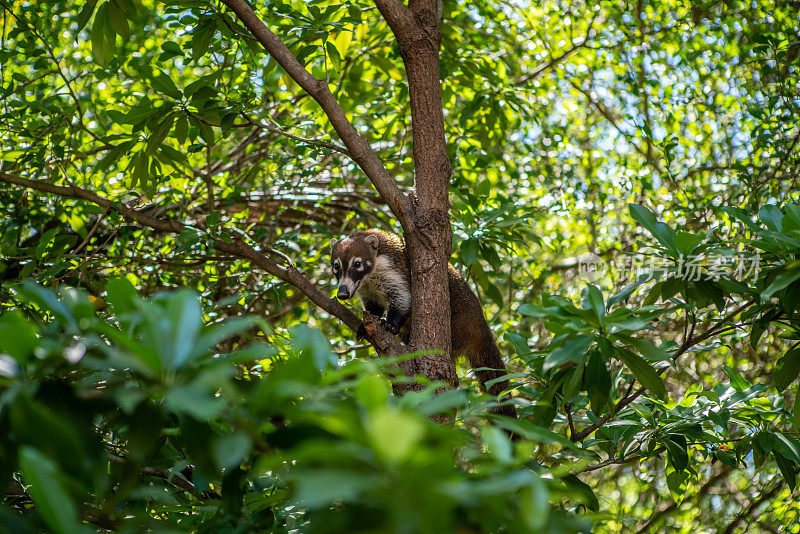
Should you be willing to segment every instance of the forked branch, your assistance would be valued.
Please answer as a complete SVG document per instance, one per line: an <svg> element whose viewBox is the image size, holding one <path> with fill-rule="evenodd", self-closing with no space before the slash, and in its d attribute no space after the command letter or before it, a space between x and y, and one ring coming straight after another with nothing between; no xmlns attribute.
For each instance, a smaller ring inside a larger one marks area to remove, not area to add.
<svg viewBox="0 0 800 534"><path fill-rule="evenodd" d="M278 36L269 29L244 0L223 0L271 56L280 64L293 80L318 102L353 159L369 178L403 227L407 231L411 229L411 204L409 199L400 189L368 142L360 135L350 122L325 81L315 77L301 64Z"/></svg>

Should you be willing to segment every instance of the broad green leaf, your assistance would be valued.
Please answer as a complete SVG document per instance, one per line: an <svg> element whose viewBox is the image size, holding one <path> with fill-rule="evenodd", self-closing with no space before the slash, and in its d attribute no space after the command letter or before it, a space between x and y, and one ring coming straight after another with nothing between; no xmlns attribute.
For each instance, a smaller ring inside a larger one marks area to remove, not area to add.
<svg viewBox="0 0 800 534"><path fill-rule="evenodd" d="M797 472L797 463L794 461L787 458L777 451L773 451L773 455L781 474L786 481L790 491L794 491L796 484Z"/></svg>
<svg viewBox="0 0 800 534"><path fill-rule="evenodd" d="M689 256L702 241L704 236L681 231L677 231L674 241L676 250L685 256Z"/></svg>
<svg viewBox="0 0 800 534"><path fill-rule="evenodd" d="M192 46L192 60L196 61L204 56L207 52L210 46L212 38L216 30L216 24L213 19L203 18L199 23L192 33L191 48Z"/></svg>
<svg viewBox="0 0 800 534"><path fill-rule="evenodd" d="M108 2L103 2L97 10L95 16L91 31L92 54L96 62L100 65L106 65L115 53L113 43L111 47L106 37L107 25L110 29L108 18Z"/></svg>
<svg viewBox="0 0 800 534"><path fill-rule="evenodd" d="M94 13L96 7L97 1L95 0L87 0L84 4L79 13L76 19L77 27L75 34L77 36L83 28L88 22L91 18Z"/></svg>
<svg viewBox="0 0 800 534"><path fill-rule="evenodd" d="M610 395L612 384L611 377L605 359L599 350L593 350L590 354L584 374L584 378L591 404L592 411L597 415L601 414L610 402Z"/></svg>
<svg viewBox="0 0 800 534"><path fill-rule="evenodd" d="M549 514L549 493L543 481L538 477L533 477L530 487L521 489L521 496L520 509L522 513L522 518L528 528L534 532L539 532L546 526Z"/></svg>
<svg viewBox="0 0 800 534"><path fill-rule="evenodd" d="M180 98L181 92L172 79L167 73L162 71L155 74L152 79L152 85L154 89L173 98Z"/></svg>
<svg viewBox="0 0 800 534"><path fill-rule="evenodd" d="M773 432L774 439L773 443L774 445L774 449L779 451L786 458L800 465L800 442L789 436L780 432Z"/></svg>
<svg viewBox="0 0 800 534"><path fill-rule="evenodd" d="M172 322L172 329L171 333L172 341L170 367L179 368L188 363L191 356L196 355L194 350L201 327L202 311L196 293L188 289L182 289L172 295L169 302L168 314Z"/></svg>
<svg viewBox="0 0 800 534"><path fill-rule="evenodd" d="M652 361L663 361L672 359L668 353L649 340L637 338L625 338L625 341L632 346L646 359Z"/></svg>
<svg viewBox="0 0 800 534"><path fill-rule="evenodd" d="M380 456L391 462L400 462L407 458L425 434L424 423L419 419L401 410L386 407L371 411L367 418L366 429L369 441Z"/></svg>
<svg viewBox="0 0 800 534"><path fill-rule="evenodd" d="M128 38L130 34L130 31L127 19L124 12L119 7L117 3L113 1L108 1L108 18L110 26L114 31L117 34L124 38Z"/></svg>
<svg viewBox="0 0 800 534"><path fill-rule="evenodd" d="M235 432L233 433L217 437L212 445L212 453L217 466L222 470L229 470L241 464L247 457L250 452L252 445L250 437L245 432Z"/></svg>
<svg viewBox="0 0 800 534"><path fill-rule="evenodd" d="M325 44L328 57L331 62L334 69L339 70L341 65L341 56L335 45L333 41L329 41Z"/></svg>
<svg viewBox="0 0 800 534"><path fill-rule="evenodd" d="M602 320L605 315L605 306L603 296L600 290L596 286L589 284L585 289L583 308L592 309L596 315L598 319Z"/></svg>
<svg viewBox="0 0 800 534"><path fill-rule="evenodd" d="M561 478L561 480L565 483L569 490L573 491L578 498L589 510L597 512L599 509L599 502L592 488L587 484L574 475L569 475Z"/></svg>
<svg viewBox="0 0 800 534"><path fill-rule="evenodd" d="M37 335L37 329L35 324L25 319L25 318L20 310L11 310L0 315L0 353L5 352L11 355L19 362L23 362L33 351L39 342Z"/></svg>
<svg viewBox="0 0 800 534"><path fill-rule="evenodd" d="M799 279L800 279L800 269L796 269L784 272L775 277L773 281L761 294L762 301L768 299L780 291L784 289Z"/></svg>
<svg viewBox="0 0 800 534"><path fill-rule="evenodd" d="M679 505L683 502L688 488L688 484L690 477L690 472L687 470L678 470L668 462L665 471L667 484L670 495L675 503Z"/></svg>
<svg viewBox="0 0 800 534"><path fill-rule="evenodd" d="M583 362L587 355L587 351L594 340L594 336L584 335L579 335L575 337L568 339L546 356L543 366L543 371L547 371L553 368L568 363L579 363Z"/></svg>
<svg viewBox="0 0 800 534"><path fill-rule="evenodd" d="M27 490L33 499L40 514L49 528L60 534L73 534L90 532L79 523L77 508L72 498L61 481L61 475L56 463L33 447L23 445L19 452L19 463L24 481L31 486Z"/></svg>
<svg viewBox="0 0 800 534"><path fill-rule="evenodd" d="M665 387L661 378L654 368L638 355L626 349L615 347L616 353L622 362L629 368L640 383L653 395L662 400L666 400L667 396Z"/></svg>
<svg viewBox="0 0 800 534"><path fill-rule="evenodd" d="M737 370L730 367L724 364L723 368L724 372L729 376L732 387L739 391L742 391L750 387L751 385Z"/></svg>
<svg viewBox="0 0 800 534"><path fill-rule="evenodd" d="M391 392L390 384L384 379L378 375L373 374L365 376L360 380L356 389L356 397L361 404L366 408L371 410L381 406L385 406Z"/></svg>
<svg viewBox="0 0 800 534"><path fill-rule="evenodd" d="M647 230L669 251L676 251L674 242L675 236L675 231L664 223L658 222L653 213L643 206L636 204L629 204L630 215L636 220Z"/></svg>
<svg viewBox="0 0 800 534"><path fill-rule="evenodd" d="M780 391L784 390L797 378L800 373L800 347L795 347L785 353L783 357L779 359L773 372L773 379L776 388Z"/></svg>
<svg viewBox="0 0 800 534"><path fill-rule="evenodd" d="M759 218L765 225L768 229L779 233L781 229L781 221L783 217L783 214L777 206L773 205L766 205L761 207L758 214Z"/></svg>

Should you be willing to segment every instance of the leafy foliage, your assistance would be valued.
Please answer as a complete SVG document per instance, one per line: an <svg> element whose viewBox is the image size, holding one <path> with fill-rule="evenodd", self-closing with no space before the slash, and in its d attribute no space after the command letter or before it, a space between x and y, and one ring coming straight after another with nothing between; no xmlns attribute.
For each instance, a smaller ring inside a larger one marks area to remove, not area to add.
<svg viewBox="0 0 800 534"><path fill-rule="evenodd" d="M59 294L29 283L17 289L21 309L2 314L0 325L27 334L2 339L3 398L0 413L6 433L2 443L2 487L10 487L2 514L22 532L52 531L69 533L85 531L80 519L107 528L285 532L294 529L331 532L362 530L452 531L459 528L566 531L586 528L584 523L549 508L550 495L579 505L586 497L571 489L577 482L531 461L503 432L485 424L479 425L490 451L483 454L474 434L430 421L430 415L467 407L468 396L457 390L436 397L434 386L399 399L390 395L390 384L376 372L389 367L357 360L339 367L327 341L318 331L298 326L283 344L253 343L223 355L211 351L217 344L249 327L251 321L232 319L205 326L198 296L187 289L142 300L124 278L108 283L109 309L99 317L83 291L64 289ZM27 510L26 497L35 505L35 512L16 515L12 510Z"/></svg>

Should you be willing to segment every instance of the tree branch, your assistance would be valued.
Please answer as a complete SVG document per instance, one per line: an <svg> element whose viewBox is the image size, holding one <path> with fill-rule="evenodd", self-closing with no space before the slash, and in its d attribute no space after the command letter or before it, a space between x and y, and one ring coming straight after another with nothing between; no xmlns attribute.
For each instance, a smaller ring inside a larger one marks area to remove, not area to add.
<svg viewBox="0 0 800 534"><path fill-rule="evenodd" d="M335 299L328 297L313 284L298 270L291 266L282 266L240 239L235 238L224 240L212 236L215 248L220 251L247 260L280 279L296 287L315 304L340 320L355 332L363 322L352 311ZM145 226L161 232L172 233L181 233L187 226L177 221L149 216L123 203L110 200L85 189L74 186L62 186L43 181L26 179L16 175L0 172L0 181L64 197L85 200L110 210L115 210L125 217ZM388 356L397 356L407 352L399 341L385 329L365 321L365 326L372 339L370 340L380 354ZM413 359L399 365L407 376L415 376L417 367Z"/></svg>
<svg viewBox="0 0 800 534"><path fill-rule="evenodd" d="M412 12L398 0L375 0L375 3L383 17L396 37L399 35L409 35L417 31L415 27Z"/></svg>
<svg viewBox="0 0 800 534"><path fill-rule="evenodd" d="M317 101L346 147L354 161L366 174L389 206L395 216L407 232L413 228L410 215L412 208L409 198L402 192L369 144L357 131L349 121L325 82L314 77L294 56L280 38L271 31L267 27L244 0L223 0L266 50L303 89Z"/></svg>

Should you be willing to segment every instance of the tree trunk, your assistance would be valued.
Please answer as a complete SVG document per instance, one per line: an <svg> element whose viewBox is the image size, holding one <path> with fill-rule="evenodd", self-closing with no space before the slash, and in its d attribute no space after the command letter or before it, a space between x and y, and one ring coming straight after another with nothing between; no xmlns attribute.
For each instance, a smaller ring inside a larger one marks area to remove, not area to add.
<svg viewBox="0 0 800 534"><path fill-rule="evenodd" d="M447 155L439 73L439 53L441 38L435 0L411 0L408 9L397 1L377 0L376 3L390 26L398 42L400 54L405 65L409 87L415 171L415 192L412 202L413 208L410 227L404 227L407 251L411 264L412 308L410 346L412 350L436 349L441 353L422 359L419 370L431 379L443 380L454 386L459 382L450 355L451 348L450 311L447 270L452 244L452 232L449 219L449 204L448 189L451 166Z"/></svg>

